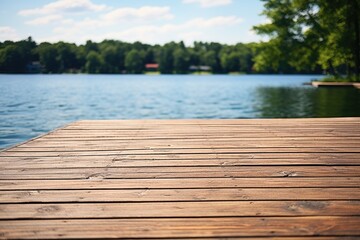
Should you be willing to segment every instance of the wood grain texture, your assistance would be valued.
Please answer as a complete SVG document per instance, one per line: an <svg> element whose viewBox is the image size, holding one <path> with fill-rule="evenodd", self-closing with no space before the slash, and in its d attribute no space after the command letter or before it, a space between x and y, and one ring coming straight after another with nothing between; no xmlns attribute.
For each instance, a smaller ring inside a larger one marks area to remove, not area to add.
<svg viewBox="0 0 360 240"><path fill-rule="evenodd" d="M360 201L293 201L220 201L216 202L183 202L169 203L165 202L151 203L90 203L74 204L70 203L66 204L0 204L0 219L54 219L111 218L137 218L160 217L230 217L249 216L253 217L266 216L346 216L351 212L355 215L360 215Z"/></svg>
<svg viewBox="0 0 360 240"><path fill-rule="evenodd" d="M319 178L315 177L304 177L300 179L294 178L207 178L190 178L168 179L103 179L94 177L87 179L61 180L15 180L0 180L0 191L13 190L19 191L24 190L77 190L96 189L100 190L107 189L199 189L210 188L214 189L221 188L275 188L279 189L294 188L321 188L325 190L328 188L356 188L360 186L360 177L323 177Z"/></svg>
<svg viewBox="0 0 360 240"><path fill-rule="evenodd" d="M208 239L360 239L360 118L313 119L199 120L85 120L73 123L41 137L0 152L0 239L110 239L117 238Z"/></svg>
<svg viewBox="0 0 360 240"><path fill-rule="evenodd" d="M325 236L360 236L360 217L324 217L260 217L256 218L250 217L235 218L231 217L227 218L159 218L127 219L97 219L69 220L36 220L30 221L19 220L5 221L0 223L0 230L4 238L10 239L29 238L36 239L63 238L97 238L101 239L108 238L187 238L210 237L216 238L237 237L257 237L280 236L290 237Z"/></svg>
<svg viewBox="0 0 360 240"><path fill-rule="evenodd" d="M222 178L227 177L242 178L261 177L265 178L274 177L360 177L360 166L225 166L203 167L142 167L120 168L112 167L110 162L107 167L97 168L88 168L87 166L75 168L45 168L37 169L31 168L9 169L3 169L0 178L1 180L34 179L87 179L92 178L115 179L136 179L159 178L206 178L210 176L214 178Z"/></svg>
<svg viewBox="0 0 360 240"><path fill-rule="evenodd" d="M217 189L213 188L205 189L192 189L191 186L187 186L191 189L155 189L101 190L68 190L58 191L54 190L16 191L0 191L0 198L3 203L20 203L43 202L140 202L183 201L216 201L263 200L352 200L356 200L360 199L360 187L354 188L243 188L223 188Z"/></svg>

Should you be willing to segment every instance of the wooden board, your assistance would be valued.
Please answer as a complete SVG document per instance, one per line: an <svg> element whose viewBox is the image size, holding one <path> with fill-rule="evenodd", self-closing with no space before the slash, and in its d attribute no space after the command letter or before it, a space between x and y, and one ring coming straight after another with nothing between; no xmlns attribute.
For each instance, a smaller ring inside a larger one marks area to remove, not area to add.
<svg viewBox="0 0 360 240"><path fill-rule="evenodd" d="M0 152L0 239L110 239L114 238L141 239L147 238L164 239L212 239L216 238L237 239L359 239L360 233L360 118L320 118L312 119L199 120L89 120L79 121L4 151Z"/></svg>
<svg viewBox="0 0 360 240"><path fill-rule="evenodd" d="M358 85L358 84L350 82L324 82L314 81L310 83L313 85L311 86L318 87L357 87Z"/></svg>

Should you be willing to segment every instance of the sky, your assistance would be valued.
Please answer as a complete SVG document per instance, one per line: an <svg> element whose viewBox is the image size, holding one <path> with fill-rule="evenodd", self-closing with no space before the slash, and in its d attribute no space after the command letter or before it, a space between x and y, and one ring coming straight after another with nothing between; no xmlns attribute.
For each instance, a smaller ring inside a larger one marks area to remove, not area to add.
<svg viewBox="0 0 360 240"><path fill-rule="evenodd" d="M266 22L266 18L260 15L263 9L263 3L259 0L100 0L0 0L0 41L25 39L30 36L37 42L54 42L63 41L82 44L89 40L99 42L105 39L111 39L132 42L138 41L150 44L162 44L172 41L184 41L186 45L192 45L193 41L216 42L227 44L244 43L258 41L262 39L252 31L252 26Z"/></svg>

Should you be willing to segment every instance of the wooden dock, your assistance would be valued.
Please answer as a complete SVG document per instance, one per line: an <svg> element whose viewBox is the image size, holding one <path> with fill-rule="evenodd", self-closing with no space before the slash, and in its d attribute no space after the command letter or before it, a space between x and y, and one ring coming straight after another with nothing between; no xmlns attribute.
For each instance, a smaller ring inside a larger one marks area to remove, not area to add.
<svg viewBox="0 0 360 240"><path fill-rule="evenodd" d="M317 87L354 87L360 89L360 83L358 82L326 82L316 81L312 81L311 84L312 86Z"/></svg>
<svg viewBox="0 0 360 240"><path fill-rule="evenodd" d="M5 239L97 238L101 239L122 238L133 239L137 238L176 239L196 238L203 239L217 238L272 239L360 239L360 118L328 118L322 119L225 120L136 120L80 121L4 151L0 153L0 238Z"/></svg>

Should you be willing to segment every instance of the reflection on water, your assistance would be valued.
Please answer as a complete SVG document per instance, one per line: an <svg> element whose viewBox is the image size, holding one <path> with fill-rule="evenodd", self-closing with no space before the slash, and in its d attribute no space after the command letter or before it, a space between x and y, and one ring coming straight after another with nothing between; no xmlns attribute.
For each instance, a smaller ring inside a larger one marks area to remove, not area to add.
<svg viewBox="0 0 360 240"><path fill-rule="evenodd" d="M259 113L259 117L269 118L273 118L275 117L279 118L300 117L309 117L313 116L311 108L312 108L312 94L314 93L313 89L307 89L296 87L292 88L288 87L259 87L256 91L257 104L256 107Z"/></svg>
<svg viewBox="0 0 360 240"><path fill-rule="evenodd" d="M316 94L314 94L314 116L318 117L337 116L335 117L348 116L360 116L360 90L353 88L320 88Z"/></svg>
<svg viewBox="0 0 360 240"><path fill-rule="evenodd" d="M349 88L313 88L302 84L320 76L252 75L235 76L223 75L198 76L190 75L163 75L159 76L133 75L0 75L0 148L20 142L70 122L82 119L133 119L156 118L166 119L187 118L256 118L311 117L360 116L360 90Z"/></svg>
<svg viewBox="0 0 360 240"><path fill-rule="evenodd" d="M360 116L360 91L354 88L342 87L344 88L306 88L296 87L292 88L288 87L259 87L256 91L256 95L257 103L255 107L259 113L259 117L266 118L283 118L306 117L332 117L355 116Z"/></svg>

